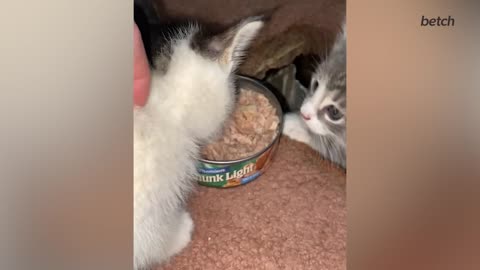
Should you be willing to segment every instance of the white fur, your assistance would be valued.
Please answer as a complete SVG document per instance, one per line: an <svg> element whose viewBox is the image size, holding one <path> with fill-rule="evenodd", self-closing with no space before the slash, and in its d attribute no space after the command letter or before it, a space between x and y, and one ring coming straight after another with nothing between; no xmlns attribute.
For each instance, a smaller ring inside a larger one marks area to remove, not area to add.
<svg viewBox="0 0 480 270"><path fill-rule="evenodd" d="M300 115L297 113L289 113L284 116L284 119L283 134L289 137L294 140L307 144L310 144L311 136L308 131L303 120L302 120Z"/></svg>
<svg viewBox="0 0 480 270"><path fill-rule="evenodd" d="M134 268L138 269L164 262L188 245L193 229L193 221L184 208L185 200L195 181L196 169L196 161L199 155L199 142L206 142L212 139L220 130L232 107L234 98L231 70L227 69L218 62L208 59L194 52L190 47L188 37L176 41L166 74L152 73L151 91L146 107L134 109ZM251 40L252 36L245 36L232 45L245 48L244 38ZM256 35L256 31L249 34Z"/></svg>
<svg viewBox="0 0 480 270"><path fill-rule="evenodd" d="M236 69L245 56L245 52L246 52L245 48L249 46L256 35L260 29L263 25L263 21L252 21L250 19L241 23L240 28L237 34L234 38L233 43L238 44L232 52L232 58L233 58L229 67L232 70Z"/></svg>

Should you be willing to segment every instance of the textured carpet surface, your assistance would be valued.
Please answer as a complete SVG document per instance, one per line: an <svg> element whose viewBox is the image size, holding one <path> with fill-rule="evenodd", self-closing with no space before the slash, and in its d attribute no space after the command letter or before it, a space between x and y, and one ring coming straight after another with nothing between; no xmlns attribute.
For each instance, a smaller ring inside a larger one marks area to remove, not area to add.
<svg viewBox="0 0 480 270"><path fill-rule="evenodd" d="M330 270L346 269L346 176L342 171L333 167L329 162L321 160L318 155L303 144L282 137L279 149L271 166L264 175L247 185L226 189L199 187L191 198L189 207L195 224L195 228L192 241L186 249L159 270L196 269L200 270L261 269L326 269Z"/></svg>

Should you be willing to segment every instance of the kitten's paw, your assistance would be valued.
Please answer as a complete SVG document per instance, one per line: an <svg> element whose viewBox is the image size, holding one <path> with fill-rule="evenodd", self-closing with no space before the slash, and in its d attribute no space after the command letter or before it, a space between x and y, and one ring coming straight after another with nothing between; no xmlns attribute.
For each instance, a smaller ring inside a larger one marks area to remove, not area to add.
<svg viewBox="0 0 480 270"><path fill-rule="evenodd" d="M193 231L193 227L194 227L193 221L189 213L185 211L181 215L179 219L179 223L178 224L176 237L174 238L170 249L171 255L172 256L178 253L184 249L189 243L191 240L191 236Z"/></svg>
<svg viewBox="0 0 480 270"><path fill-rule="evenodd" d="M302 119L301 118L298 113L289 113L285 115L284 120L284 124L282 133L292 139L300 142L308 144L310 141L310 135L306 129Z"/></svg>

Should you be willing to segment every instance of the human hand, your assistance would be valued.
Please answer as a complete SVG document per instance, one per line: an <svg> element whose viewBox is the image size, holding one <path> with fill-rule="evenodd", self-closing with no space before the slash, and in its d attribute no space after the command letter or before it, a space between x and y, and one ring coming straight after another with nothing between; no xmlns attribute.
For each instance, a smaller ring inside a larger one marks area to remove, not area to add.
<svg viewBox="0 0 480 270"><path fill-rule="evenodd" d="M134 105L142 107L146 104L148 98L150 87L150 70L140 31L135 23L134 28Z"/></svg>

